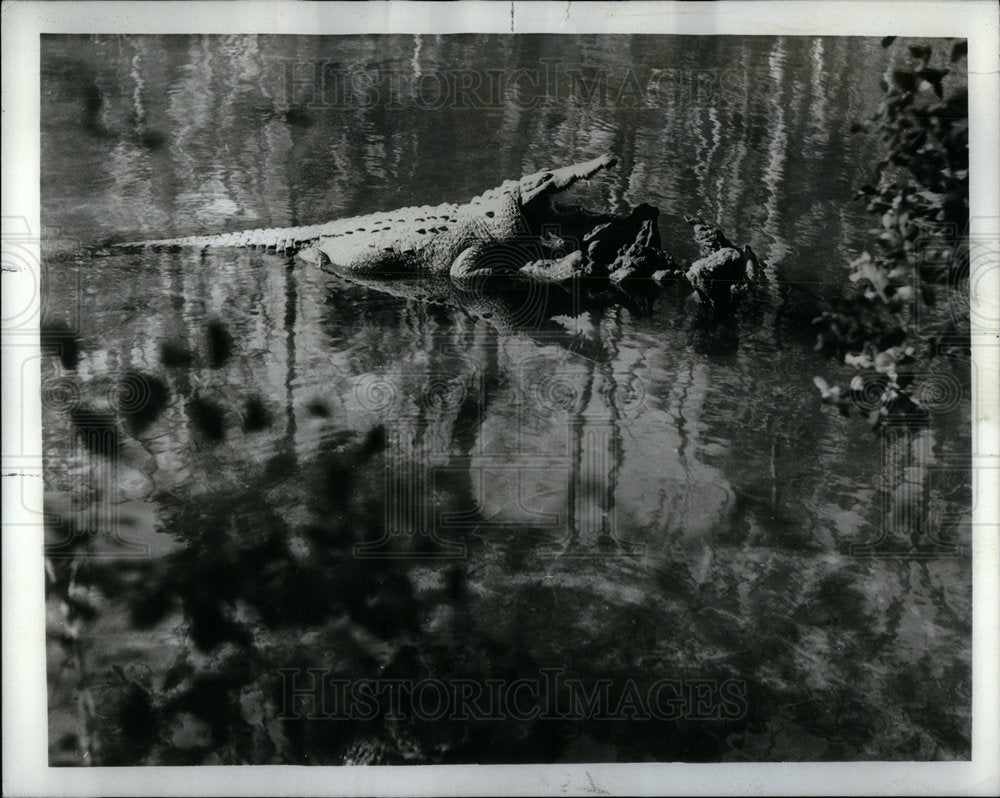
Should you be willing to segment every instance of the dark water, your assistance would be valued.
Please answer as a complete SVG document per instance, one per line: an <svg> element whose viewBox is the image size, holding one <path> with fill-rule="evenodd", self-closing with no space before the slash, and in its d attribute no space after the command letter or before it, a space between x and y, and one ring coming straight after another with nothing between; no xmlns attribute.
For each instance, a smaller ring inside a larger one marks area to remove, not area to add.
<svg viewBox="0 0 1000 798"><path fill-rule="evenodd" d="M878 106L878 80L891 56L873 39L630 37L174 37L50 37L43 40L42 169L46 325L78 343L77 357L47 358L43 372L50 553L50 743L53 764L896 759L969 757L971 564L959 546L918 558L882 539L883 445L861 421L821 407L811 378L842 373L812 350L810 297L837 291L871 224L849 200L879 156L874 141L849 129ZM504 179L613 152L620 165L579 192L590 203L616 210L645 201L660 207L664 246L683 261L696 255L681 214L696 211L757 250L783 281L721 331L698 328L683 290L578 303L552 289L512 298L486 318L475 296L434 303L356 285L280 255L239 251L73 256L103 241L306 224L400 206L465 200ZM319 669L341 679L531 682L536 688L554 673L608 694L598 710L559 716L572 688L541 688L541 717L395 719L382 700L375 717L285 718L283 669ZM920 439L938 463L970 451L967 389ZM954 541L970 508L968 474L948 469L930 498L941 538ZM644 698L663 679L683 709L666 718L628 709L630 690ZM423 88L416 101L372 78Z"/></svg>

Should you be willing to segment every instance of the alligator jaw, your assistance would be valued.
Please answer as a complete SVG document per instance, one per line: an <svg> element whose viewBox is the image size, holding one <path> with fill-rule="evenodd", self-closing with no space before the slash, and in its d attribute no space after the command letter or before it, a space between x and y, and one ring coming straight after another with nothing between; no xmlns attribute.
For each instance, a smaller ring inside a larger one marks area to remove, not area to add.
<svg viewBox="0 0 1000 798"><path fill-rule="evenodd" d="M607 154L589 161L553 170L542 171L525 177L520 180L520 196L522 207L528 205L541 196L549 195L565 190L580 180L588 179L601 170L612 167L617 163L616 156Z"/></svg>

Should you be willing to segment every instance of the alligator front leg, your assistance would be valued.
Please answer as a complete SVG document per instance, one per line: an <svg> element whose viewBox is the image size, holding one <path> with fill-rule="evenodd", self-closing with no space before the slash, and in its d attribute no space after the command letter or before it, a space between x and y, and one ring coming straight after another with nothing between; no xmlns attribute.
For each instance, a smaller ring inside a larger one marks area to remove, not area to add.
<svg viewBox="0 0 1000 798"><path fill-rule="evenodd" d="M506 251L494 244L477 243L467 248L455 259L450 269L451 278L458 281L481 277L519 274L551 281L561 281L576 276L580 276L584 261L581 253L577 251L563 257L531 260L526 263L520 262L519 256L526 254L515 249ZM549 247L543 241L541 247Z"/></svg>
<svg viewBox="0 0 1000 798"><path fill-rule="evenodd" d="M459 280L486 275L489 271L480 262L487 246L480 242L472 245L462 251L451 264L450 275L452 279Z"/></svg>
<svg viewBox="0 0 1000 798"><path fill-rule="evenodd" d="M570 256L537 260L537 254L544 251L559 253L566 248L567 241L547 231L543 236L536 240L532 239L525 244L478 241L470 245L455 258L450 267L449 272L452 278L458 280L475 277L520 274L530 274L531 270L526 270L528 266L544 267L551 264L575 263L579 260L578 253Z"/></svg>
<svg viewBox="0 0 1000 798"><path fill-rule="evenodd" d="M517 274L523 263L523 252L517 247L505 246L496 242L476 242L462 251L452 263L449 272L452 279L461 281L473 278L499 276Z"/></svg>

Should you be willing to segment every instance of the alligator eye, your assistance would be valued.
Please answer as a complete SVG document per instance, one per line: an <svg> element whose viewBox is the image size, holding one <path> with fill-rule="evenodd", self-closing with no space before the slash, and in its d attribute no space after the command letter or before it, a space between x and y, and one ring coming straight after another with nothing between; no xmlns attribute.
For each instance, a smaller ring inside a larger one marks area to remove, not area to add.
<svg viewBox="0 0 1000 798"><path fill-rule="evenodd" d="M495 212L491 211L489 211L484 215L488 218L494 218L495 216Z"/></svg>

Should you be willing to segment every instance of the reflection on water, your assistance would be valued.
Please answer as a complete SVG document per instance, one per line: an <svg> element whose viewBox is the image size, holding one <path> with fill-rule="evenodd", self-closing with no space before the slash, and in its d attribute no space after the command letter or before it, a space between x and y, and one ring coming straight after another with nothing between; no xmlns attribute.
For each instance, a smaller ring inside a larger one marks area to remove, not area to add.
<svg viewBox="0 0 1000 798"><path fill-rule="evenodd" d="M259 252L155 253L74 260L66 254L92 242L316 222L379 209L460 199L540 167L615 152L621 167L582 191L611 209L644 200L660 206L665 247L684 259L695 254L681 213L698 210L748 241L789 281L831 281L863 231L845 224L842 209L875 153L846 129L874 106L882 54L877 42L853 40L421 36L336 38L214 37L46 38L43 50L42 171L48 329L76 332L77 359L46 359L43 375L50 553L49 677L52 761L66 764L475 761L958 758L969 756L970 565L962 556L851 556L852 546L878 537L884 465L876 439L818 406L811 378L823 368L805 329L783 316L784 291L761 297L722 330L700 327L681 289L584 296L539 285L501 294L457 289L447 281L364 283ZM506 721L397 719L383 707L372 717L330 720L288 712L286 669L322 669L345 679L538 680L551 668L590 687L609 678L613 711ZM285 80L308 94L319 64L338 76L380 69L418 81L456 63L514 72L545 60L581 77L556 84L560 102L392 107L387 103L310 104L285 92ZM632 684L642 693L661 679L733 691L720 712L651 719L621 707ZM946 434L929 439L942 462L968 451L967 403L934 421ZM969 507L967 477L953 468L934 494L941 516ZM630 68L644 87L659 69L657 102L626 102ZM602 73L614 103L583 102L578 94Z"/></svg>

